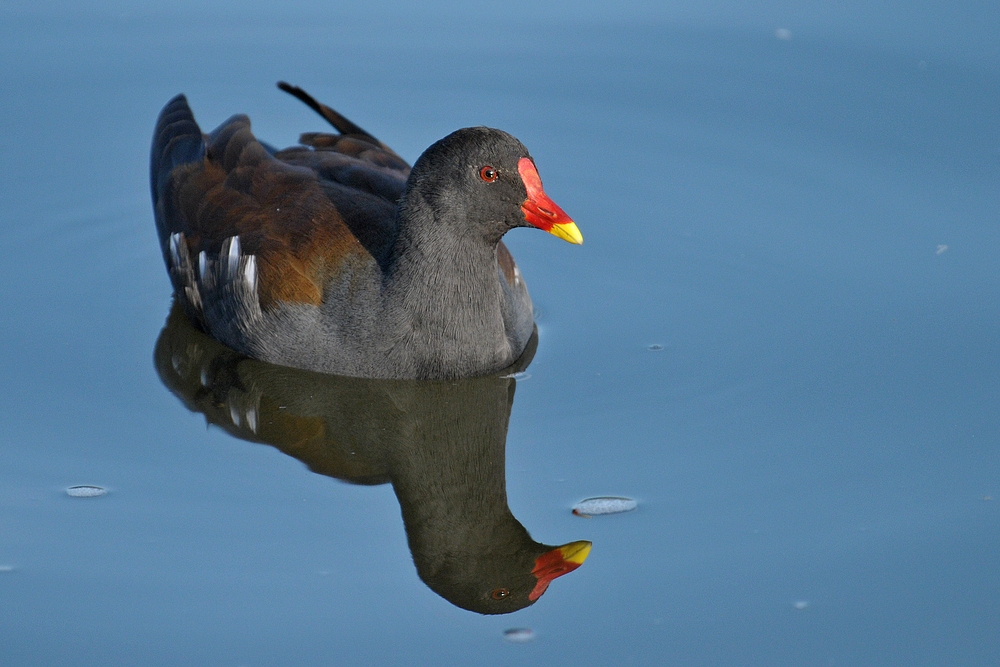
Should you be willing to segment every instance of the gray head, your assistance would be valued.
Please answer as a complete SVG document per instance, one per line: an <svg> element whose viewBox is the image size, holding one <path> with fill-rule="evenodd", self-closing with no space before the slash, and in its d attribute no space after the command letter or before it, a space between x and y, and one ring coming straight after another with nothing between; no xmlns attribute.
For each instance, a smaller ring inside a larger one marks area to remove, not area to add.
<svg viewBox="0 0 1000 667"><path fill-rule="evenodd" d="M417 160L409 177L403 200L403 210L425 209L424 216L429 213L438 225L444 225L450 234L483 238L494 243L513 227L535 226L575 243L582 242L582 238L571 219L544 193L534 162L525 146L513 136L501 130L484 127L473 127L456 131L430 146Z"/></svg>

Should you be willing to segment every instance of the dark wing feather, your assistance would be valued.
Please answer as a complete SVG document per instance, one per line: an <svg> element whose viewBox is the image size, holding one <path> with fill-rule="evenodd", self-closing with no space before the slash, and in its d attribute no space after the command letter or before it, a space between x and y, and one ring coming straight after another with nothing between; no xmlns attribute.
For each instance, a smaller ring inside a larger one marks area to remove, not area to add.
<svg viewBox="0 0 1000 667"><path fill-rule="evenodd" d="M403 180L398 174L372 174L367 179L377 186L359 189L356 184L364 180L354 172L345 184L335 180L345 167L325 168L325 160L305 155L302 148L297 159L279 160L255 139L246 116L234 116L207 137L202 135L183 96L178 96L164 108L154 137L151 164L151 183L160 239L166 261L171 266L171 236L183 234L187 265L197 266L200 252L217 257L229 237L239 236L241 253L257 256L257 285L262 306L277 300L319 304L326 282L350 255L367 254L377 257L394 235L395 193L401 191ZM355 172L364 172L364 162L350 157ZM338 162L348 157L331 152L329 156ZM363 244L351 228L362 229ZM395 187L377 184L380 180L398 183ZM175 280L175 289L181 294L183 286ZM377 172L385 169L372 164L370 170Z"/></svg>

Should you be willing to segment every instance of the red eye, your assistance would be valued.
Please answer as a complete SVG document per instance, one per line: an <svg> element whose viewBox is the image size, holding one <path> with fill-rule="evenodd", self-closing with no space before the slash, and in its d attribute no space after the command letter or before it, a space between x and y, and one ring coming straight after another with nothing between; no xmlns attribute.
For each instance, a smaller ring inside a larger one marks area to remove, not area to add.
<svg viewBox="0 0 1000 667"><path fill-rule="evenodd" d="M483 181L488 182L493 182L497 180L498 174L495 168L489 165L486 165L481 168L479 172L480 177Z"/></svg>
<svg viewBox="0 0 1000 667"><path fill-rule="evenodd" d="M499 588L491 592L491 597L496 600L500 600L506 598L509 594L509 590L504 588Z"/></svg>

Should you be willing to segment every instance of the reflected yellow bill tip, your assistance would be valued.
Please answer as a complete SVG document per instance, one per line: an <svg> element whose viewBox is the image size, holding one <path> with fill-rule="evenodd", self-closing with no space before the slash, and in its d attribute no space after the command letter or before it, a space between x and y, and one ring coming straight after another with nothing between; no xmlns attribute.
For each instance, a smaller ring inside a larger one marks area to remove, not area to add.
<svg viewBox="0 0 1000 667"><path fill-rule="evenodd" d="M588 556L592 548L592 542L588 541L578 541L558 547L565 561L577 564L582 564Z"/></svg>

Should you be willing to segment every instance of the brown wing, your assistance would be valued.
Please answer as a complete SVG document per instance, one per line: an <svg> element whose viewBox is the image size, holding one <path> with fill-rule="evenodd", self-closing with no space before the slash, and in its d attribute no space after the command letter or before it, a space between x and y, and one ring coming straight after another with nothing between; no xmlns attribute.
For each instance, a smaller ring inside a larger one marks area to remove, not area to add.
<svg viewBox="0 0 1000 667"><path fill-rule="evenodd" d="M180 233L188 266L195 266L202 252L218 257L231 237L238 237L240 254L256 256L256 285L263 308L277 300L320 304L326 282L342 267L347 258L369 255L380 263L394 236L395 202L402 190L409 166L374 140L346 137L330 143L330 147L290 149L273 154L254 138L246 116L233 116L208 137L202 135L183 96L176 97L163 109L154 138L151 163L151 179L159 234L166 262L171 267L172 244ZM174 284L181 295L183 285ZM358 151L358 142L368 144Z"/></svg>

